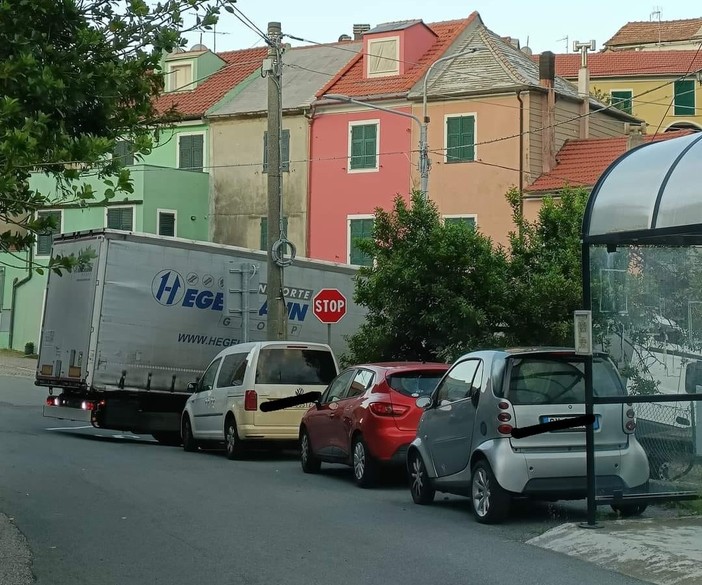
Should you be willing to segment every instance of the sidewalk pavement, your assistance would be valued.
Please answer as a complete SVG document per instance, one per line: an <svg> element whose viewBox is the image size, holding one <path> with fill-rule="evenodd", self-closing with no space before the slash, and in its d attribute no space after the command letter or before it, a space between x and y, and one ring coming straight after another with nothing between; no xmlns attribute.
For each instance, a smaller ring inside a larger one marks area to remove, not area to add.
<svg viewBox="0 0 702 585"><path fill-rule="evenodd" d="M5 585L31 585L34 581L31 568L31 554L27 541L8 516L0 513L0 584Z"/></svg>
<svg viewBox="0 0 702 585"><path fill-rule="evenodd" d="M702 585L702 516L688 516L675 518L643 518L602 522L602 527L593 529L583 528L573 523L564 524L528 541L532 545L569 555L657 585Z"/></svg>
<svg viewBox="0 0 702 585"><path fill-rule="evenodd" d="M2 351L0 351L0 376L34 377L36 370L36 359L21 356Z"/></svg>

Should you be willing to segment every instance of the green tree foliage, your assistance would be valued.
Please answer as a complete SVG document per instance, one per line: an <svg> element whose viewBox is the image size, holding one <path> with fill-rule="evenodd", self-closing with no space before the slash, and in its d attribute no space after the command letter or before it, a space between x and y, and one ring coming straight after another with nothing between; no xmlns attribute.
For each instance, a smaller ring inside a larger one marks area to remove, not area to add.
<svg viewBox="0 0 702 585"><path fill-rule="evenodd" d="M420 192L414 191L408 204L398 195L391 211L376 209L373 238L358 242L358 247L375 259L375 265L360 268L354 299L369 310L367 320L350 340L350 352L343 361L356 362L386 360L451 360L465 348L493 344L503 310L507 272L507 261L503 253L495 248L490 240L465 224L445 224L433 202L424 200Z"/></svg>
<svg viewBox="0 0 702 585"><path fill-rule="evenodd" d="M583 189L563 188L556 197L544 197L537 219L531 222L524 217L519 192L515 189L508 192L507 198L512 210L512 217L517 231L510 232L509 277L510 302L505 316L509 341L514 344L525 345L573 345L573 311L582 307L581 246L581 228L589 191Z"/></svg>
<svg viewBox="0 0 702 585"><path fill-rule="evenodd" d="M516 230L510 233L509 247L496 246L485 236L465 225L444 223L433 203L424 201L419 193L413 193L409 207L401 197L396 198L392 211L376 210L373 239L358 244L363 250L376 259L375 266L360 268L354 300L368 309L368 320L350 340L350 354L344 358L351 362L415 359L452 361L464 352L479 348L513 345L573 345L573 311L582 306L580 234L588 192L582 189L565 189L557 196L544 199L537 221L530 222L523 216L518 192L514 189L507 194Z"/></svg>
<svg viewBox="0 0 702 585"><path fill-rule="evenodd" d="M101 178L106 186L103 199L110 199L118 192L133 192L129 172L110 156L118 138L133 142L137 160L150 151L153 128L177 119L175 111L157 113L154 98L163 90L164 84L160 63L163 55L186 44L185 34L193 30L211 29L221 8L231 11L234 0L166 0L156 3L137 0L0 0L0 37L4 40L0 49L0 250L20 252L34 244L36 234L56 227L51 219L35 220L35 212L44 207L71 202L86 203L97 198L93 189L78 180L88 172ZM30 187L31 172L45 173L58 181L58 193L40 193ZM70 268L72 259L54 257L50 266Z"/></svg>

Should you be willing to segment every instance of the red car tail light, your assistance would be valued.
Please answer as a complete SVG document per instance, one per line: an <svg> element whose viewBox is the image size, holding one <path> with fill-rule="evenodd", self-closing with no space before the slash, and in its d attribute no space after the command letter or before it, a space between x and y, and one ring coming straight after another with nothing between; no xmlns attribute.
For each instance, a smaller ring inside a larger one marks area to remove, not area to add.
<svg viewBox="0 0 702 585"><path fill-rule="evenodd" d="M510 421L512 417L511 416L508 412L504 412L499 414L498 415L497 417L500 422L506 422Z"/></svg>
<svg viewBox="0 0 702 585"><path fill-rule="evenodd" d="M252 390L245 391L245 401L244 403L245 411L257 411L257 395L256 391Z"/></svg>
<svg viewBox="0 0 702 585"><path fill-rule="evenodd" d="M498 403L498 407L503 410L509 409L510 405L508 402L505 401L501 401Z"/></svg>
<svg viewBox="0 0 702 585"><path fill-rule="evenodd" d="M507 424L502 424L497 427L498 432L505 435L511 435L513 428L511 425Z"/></svg>
<svg viewBox="0 0 702 585"><path fill-rule="evenodd" d="M370 404L370 411L374 414L380 416L403 416L409 409L409 407L385 402L375 402Z"/></svg>

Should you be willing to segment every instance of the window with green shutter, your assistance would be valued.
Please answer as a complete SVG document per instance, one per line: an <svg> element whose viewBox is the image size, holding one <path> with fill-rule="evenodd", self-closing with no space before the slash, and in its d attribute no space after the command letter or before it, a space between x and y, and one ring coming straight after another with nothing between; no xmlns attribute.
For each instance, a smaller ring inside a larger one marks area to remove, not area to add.
<svg viewBox="0 0 702 585"><path fill-rule="evenodd" d="M695 115L695 82L692 80L677 80L674 85L674 115L685 116L691 116Z"/></svg>
<svg viewBox="0 0 702 585"><path fill-rule="evenodd" d="M290 131L286 129L281 132L281 172L289 172L290 168ZM268 173L268 132L264 131L263 148L263 173Z"/></svg>
<svg viewBox="0 0 702 585"><path fill-rule="evenodd" d="M460 217L448 217L444 218L445 224L467 224L470 228L475 229L476 223L475 217L465 216Z"/></svg>
<svg viewBox="0 0 702 585"><path fill-rule="evenodd" d="M107 228L110 229L129 231L133 231L133 207L111 207L107 209Z"/></svg>
<svg viewBox="0 0 702 585"><path fill-rule="evenodd" d="M351 135L350 170L365 169L373 169L377 168L377 147L378 125L374 124L353 125L350 130Z"/></svg>
<svg viewBox="0 0 702 585"><path fill-rule="evenodd" d="M164 236L175 237L176 235L176 214L173 212L158 211L158 235Z"/></svg>
<svg viewBox="0 0 702 585"><path fill-rule="evenodd" d="M50 256L53 240L53 235L61 232L62 215L62 211L58 210L53 210L51 211L41 211L37 212L37 216L39 219L52 218L54 219L55 228L47 230L37 234L36 241L36 256Z"/></svg>
<svg viewBox="0 0 702 585"><path fill-rule="evenodd" d="M126 166L134 165L133 143L125 140L120 140L115 143L113 154L113 158L117 160L121 165Z"/></svg>
<svg viewBox="0 0 702 585"><path fill-rule="evenodd" d="M633 95L632 91L628 90L612 90L611 93L611 102L614 107L623 111L627 113L632 114L632 109Z"/></svg>
<svg viewBox="0 0 702 585"><path fill-rule="evenodd" d="M267 250L267 244L268 226L267 217L262 217L260 221L260 250ZM288 230L288 218L284 216L284 229L287 236Z"/></svg>
<svg viewBox="0 0 702 585"><path fill-rule="evenodd" d="M369 266L373 264L373 258L359 250L358 245L358 241L372 238L374 221L371 217L367 219L350 219L350 248L349 263L354 265Z"/></svg>
<svg viewBox="0 0 702 585"><path fill-rule="evenodd" d="M190 135L179 136L178 144L179 146L179 168L199 171L203 171L204 159L204 134L194 134Z"/></svg>
<svg viewBox="0 0 702 585"><path fill-rule="evenodd" d="M446 162L451 163L473 161L475 160L475 116L453 116L446 119Z"/></svg>

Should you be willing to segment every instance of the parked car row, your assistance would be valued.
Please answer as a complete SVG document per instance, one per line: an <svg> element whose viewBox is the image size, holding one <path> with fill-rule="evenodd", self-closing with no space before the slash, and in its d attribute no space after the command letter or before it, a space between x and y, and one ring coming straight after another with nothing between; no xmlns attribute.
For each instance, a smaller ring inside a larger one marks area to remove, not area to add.
<svg viewBox="0 0 702 585"><path fill-rule="evenodd" d="M413 502L424 505L431 503L437 491L469 497L475 519L486 524L506 519L513 499L524 498L552 500L584 498L586 494L585 427L540 433L517 439L512 436L513 428L536 425L584 414L584 361L570 349L544 348L478 351L461 356L454 364L411 362L360 364L340 370L332 349L323 344L270 341L235 345L220 352L193 388L182 415L182 445L187 452L211 442L225 443L227 458L239 459L250 446L294 444L299 448L302 471L316 474L324 463L351 465L357 486L372 487L382 466L401 466L406 468ZM625 404L596 405L594 428L597 440L597 489L609 493L645 490L650 477L647 456L635 437L636 419L633 409ZM593 357L594 393L626 395L626 389L613 363L604 354ZM612 506L623 515L641 514L646 504L622 501ZM311 392L315 402L274 409L275 401L287 405L293 396L305 401Z"/></svg>

